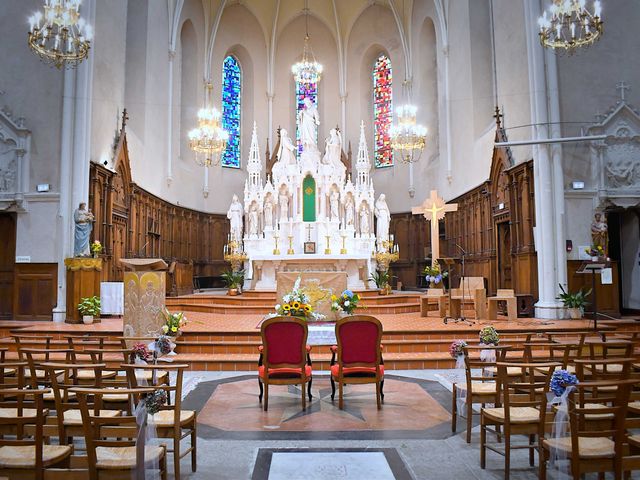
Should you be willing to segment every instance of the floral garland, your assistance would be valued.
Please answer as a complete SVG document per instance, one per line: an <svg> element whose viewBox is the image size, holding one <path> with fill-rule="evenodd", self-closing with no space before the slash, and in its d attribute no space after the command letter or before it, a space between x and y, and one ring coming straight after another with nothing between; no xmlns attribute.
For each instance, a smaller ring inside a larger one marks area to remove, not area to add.
<svg viewBox="0 0 640 480"><path fill-rule="evenodd" d="M492 326L487 326L482 328L479 334L480 343L487 345L498 345L500 340L499 335L496 329Z"/></svg>
<svg viewBox="0 0 640 480"><path fill-rule="evenodd" d="M552 375L550 383L550 389L557 397L561 397L565 392L567 387L569 386L578 384L579 382L576 375L572 374L568 371L563 369L555 370Z"/></svg>
<svg viewBox="0 0 640 480"><path fill-rule="evenodd" d="M172 341L168 336L164 335L160 335L153 343L153 349L161 355L166 355L172 352Z"/></svg>
<svg viewBox="0 0 640 480"><path fill-rule="evenodd" d="M348 290L344 290L340 296L332 295L331 298L332 303L331 308L332 311L340 311L350 315L359 307L358 303L360 299L359 295L347 289Z"/></svg>
<svg viewBox="0 0 640 480"><path fill-rule="evenodd" d="M455 340L450 344L449 349L449 353L451 357L455 359L459 357L461 355L463 355L463 348L467 346L467 342L463 340Z"/></svg>
<svg viewBox="0 0 640 480"><path fill-rule="evenodd" d="M153 415L161 410L161 407L167 403L167 394L163 389L158 389L144 397L143 402L148 414Z"/></svg>
<svg viewBox="0 0 640 480"><path fill-rule="evenodd" d="M141 343L137 343L133 346L132 351L133 356L135 359L139 359L146 362L152 358L153 354L149 350L145 344Z"/></svg>

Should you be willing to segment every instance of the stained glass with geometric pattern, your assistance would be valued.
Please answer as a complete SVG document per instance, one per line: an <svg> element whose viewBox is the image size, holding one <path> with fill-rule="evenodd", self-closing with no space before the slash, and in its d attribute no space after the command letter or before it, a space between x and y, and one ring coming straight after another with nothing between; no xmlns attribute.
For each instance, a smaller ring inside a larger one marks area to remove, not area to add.
<svg viewBox="0 0 640 480"><path fill-rule="evenodd" d="M240 168L240 148L241 104L242 76L240 65L237 59L234 56L230 55L223 60L222 85L222 128L229 133L228 143L221 160L222 167Z"/></svg>
<svg viewBox="0 0 640 480"><path fill-rule="evenodd" d="M298 123L298 114L304 107L304 99L309 97L317 107L317 98L318 94L317 89L317 83L304 83L296 82L296 134L297 154L299 155L302 151L302 143L300 137L300 129Z"/></svg>
<svg viewBox="0 0 640 480"><path fill-rule="evenodd" d="M374 163L376 168L381 168L393 166L393 151L391 147L390 132L389 132L392 121L392 69L390 59L382 53L375 62L373 70L373 91L374 125Z"/></svg>

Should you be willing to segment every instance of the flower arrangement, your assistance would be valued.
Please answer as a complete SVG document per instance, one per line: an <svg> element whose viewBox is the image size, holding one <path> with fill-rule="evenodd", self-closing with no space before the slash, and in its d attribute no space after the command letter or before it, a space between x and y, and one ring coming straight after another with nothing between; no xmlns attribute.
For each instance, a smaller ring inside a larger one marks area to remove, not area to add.
<svg viewBox="0 0 640 480"><path fill-rule="evenodd" d="M482 328L479 334L480 343L487 345L498 345L499 341L500 341L498 331L492 326L487 326Z"/></svg>
<svg viewBox="0 0 640 480"><path fill-rule="evenodd" d="M450 344L449 349L449 353L451 357L455 359L462 355L463 355L463 348L467 346L467 342L463 340L455 340Z"/></svg>
<svg viewBox="0 0 640 480"><path fill-rule="evenodd" d="M172 352L173 347L173 343L169 337L165 335L160 335L155 341L152 345L153 350L161 355L166 355Z"/></svg>
<svg viewBox="0 0 640 480"><path fill-rule="evenodd" d="M103 251L103 247L100 241L98 240L94 240L90 245L90 250L92 254L96 257Z"/></svg>
<svg viewBox="0 0 640 480"><path fill-rule="evenodd" d="M300 287L301 278L298 277L292 290L284 295L281 304L275 305L275 309L278 315L287 316L294 316L306 318L313 315L313 313L309 298Z"/></svg>
<svg viewBox="0 0 640 480"><path fill-rule="evenodd" d="M424 270L425 276L426 281L437 285L445 278L449 275L447 271L442 272L438 264L431 266L426 266Z"/></svg>
<svg viewBox="0 0 640 480"><path fill-rule="evenodd" d="M332 301L331 308L332 311L340 311L350 315L358 308L359 308L358 303L360 299L359 295L347 289L348 290L344 290L340 296L332 295L330 300Z"/></svg>
<svg viewBox="0 0 640 480"><path fill-rule="evenodd" d="M600 245L593 245L585 249L585 253L590 256L593 257L604 257L605 255L603 247Z"/></svg>
<svg viewBox="0 0 640 480"><path fill-rule="evenodd" d="M142 343L137 343L133 346L132 351L133 356L135 359L139 359L146 362L153 357L152 353L148 349L146 345Z"/></svg>
<svg viewBox="0 0 640 480"><path fill-rule="evenodd" d="M162 406L167 403L167 394L163 389L158 389L152 393L145 396L143 400L146 409L148 414L153 415L159 412Z"/></svg>
<svg viewBox="0 0 640 480"><path fill-rule="evenodd" d="M78 305L78 309L81 314L87 316L100 316L101 310L101 306L100 297L96 296L81 298L81 301Z"/></svg>
<svg viewBox="0 0 640 480"><path fill-rule="evenodd" d="M183 312L171 313L165 308L163 312L165 319L165 323L162 327L162 332L166 335L177 337L182 333L181 330L187 323L187 320Z"/></svg>
<svg viewBox="0 0 640 480"><path fill-rule="evenodd" d="M562 369L554 371L551 378L550 385L550 389L557 397L561 397L565 393L567 386L575 385L579 382L576 375L572 374L566 370Z"/></svg>

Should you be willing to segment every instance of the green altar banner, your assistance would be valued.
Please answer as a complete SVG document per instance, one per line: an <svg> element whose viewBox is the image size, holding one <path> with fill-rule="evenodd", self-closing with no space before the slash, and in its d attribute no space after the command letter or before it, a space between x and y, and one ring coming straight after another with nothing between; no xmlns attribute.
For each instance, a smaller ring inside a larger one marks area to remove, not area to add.
<svg viewBox="0 0 640 480"><path fill-rule="evenodd" d="M309 175L304 178L303 183L303 222L316 222L316 187L315 180Z"/></svg>

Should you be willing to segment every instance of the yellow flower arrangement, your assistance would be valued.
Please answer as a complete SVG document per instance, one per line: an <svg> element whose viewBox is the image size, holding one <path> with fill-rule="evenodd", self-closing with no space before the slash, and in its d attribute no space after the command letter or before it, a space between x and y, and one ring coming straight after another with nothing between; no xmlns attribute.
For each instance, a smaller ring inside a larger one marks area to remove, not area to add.
<svg viewBox="0 0 640 480"><path fill-rule="evenodd" d="M302 317L308 319L312 318L317 320L324 317L323 316L313 311L309 297L300 287L300 277L295 282L293 290L283 295L282 303L276 304L275 307L276 315Z"/></svg>

